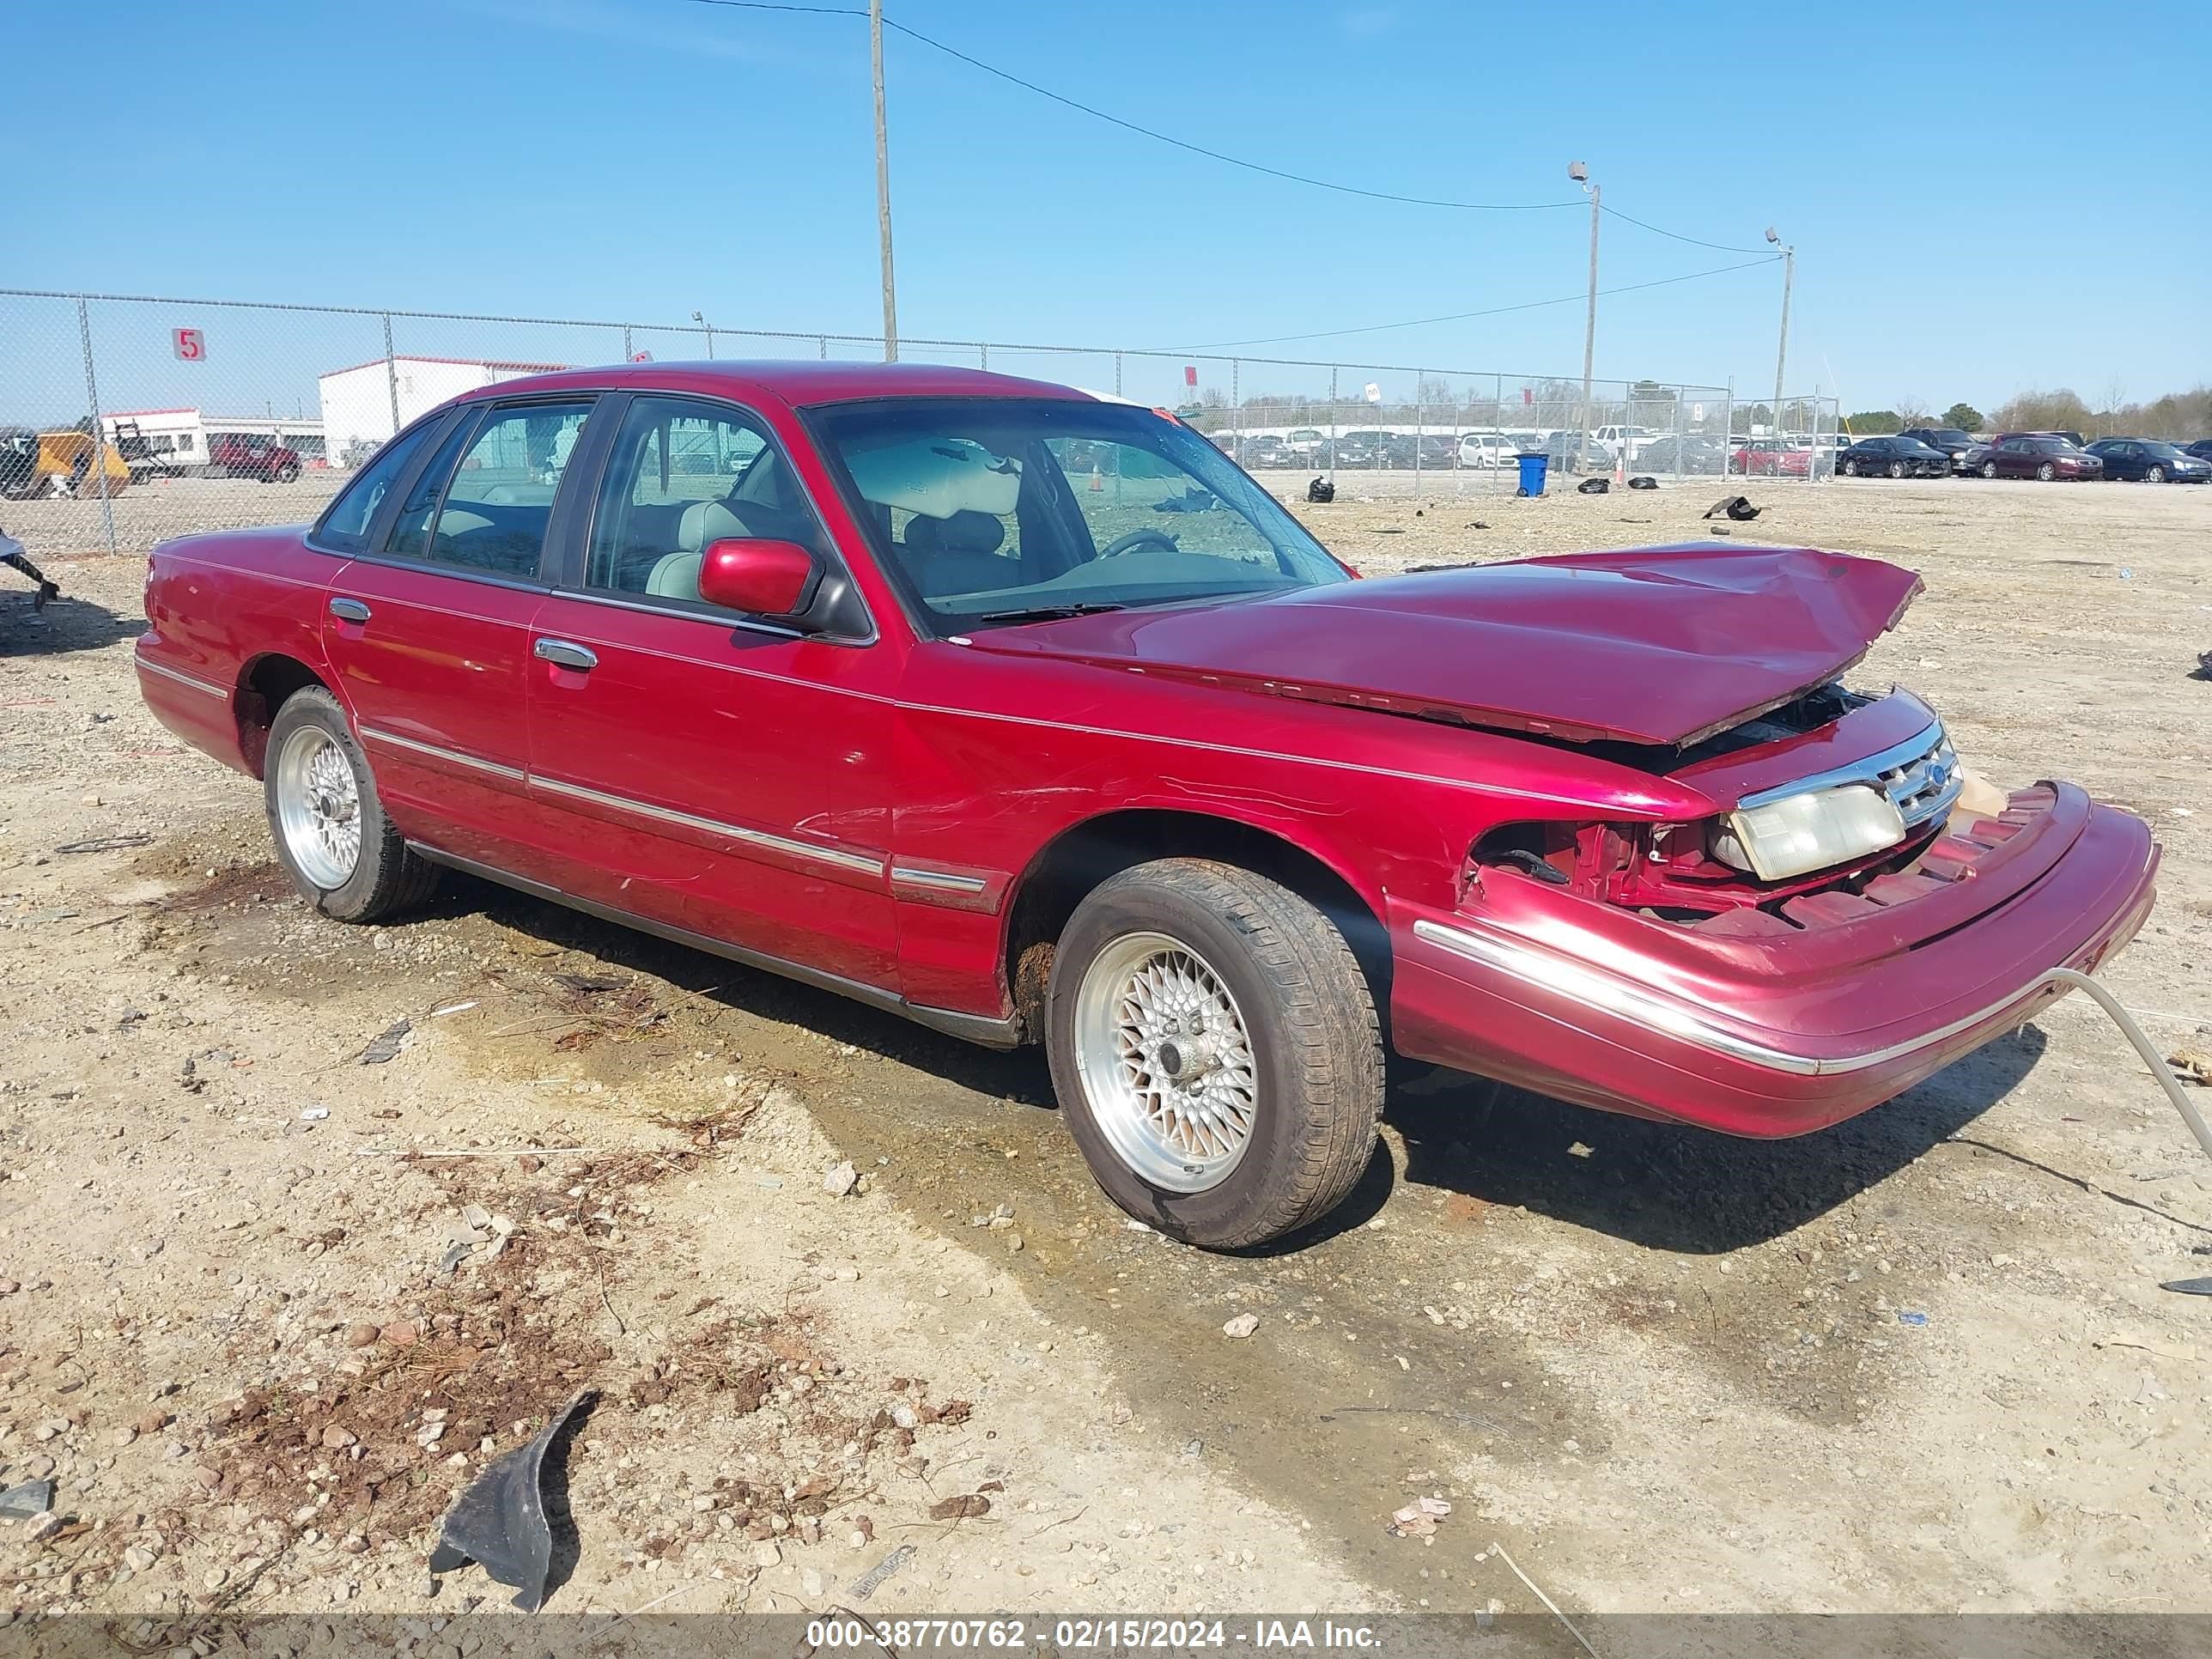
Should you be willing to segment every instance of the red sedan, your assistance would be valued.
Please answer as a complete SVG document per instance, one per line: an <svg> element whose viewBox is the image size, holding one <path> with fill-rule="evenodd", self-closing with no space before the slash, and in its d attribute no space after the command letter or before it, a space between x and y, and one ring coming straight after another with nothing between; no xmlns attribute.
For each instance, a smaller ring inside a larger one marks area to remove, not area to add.
<svg viewBox="0 0 2212 1659"><path fill-rule="evenodd" d="M1747 440L1735 449L1731 459L1731 471L1742 476L1760 476L1809 477L1813 455L1809 448L1788 446L1780 441L1769 438Z"/></svg>
<svg viewBox="0 0 2212 1659"><path fill-rule="evenodd" d="M1893 565L1821 552L1694 544L1359 580L1213 446L1166 414L1055 386L927 365L720 364L571 370L473 391L397 435L308 527L196 535L155 550L137 661L148 703L181 737L261 780L277 852L303 895L337 921L401 915L450 866L994 1045L1042 1042L1069 1127L1113 1200L1162 1231L1212 1247L1251 1246L1316 1220L1349 1192L1373 1157L1388 1048L1595 1106L1759 1137L1802 1133L1874 1106L2036 1012L2051 967L2093 968L2133 934L2150 908L2158 853L2143 823L2060 782L2002 793L1961 770L1935 712L1908 693L1857 694L1840 682L1920 585Z"/></svg>

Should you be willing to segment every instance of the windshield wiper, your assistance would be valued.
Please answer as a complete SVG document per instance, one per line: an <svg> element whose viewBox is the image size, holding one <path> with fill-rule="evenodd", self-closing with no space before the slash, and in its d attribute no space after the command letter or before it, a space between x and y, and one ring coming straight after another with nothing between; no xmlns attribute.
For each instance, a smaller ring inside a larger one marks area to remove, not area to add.
<svg viewBox="0 0 2212 1659"><path fill-rule="evenodd" d="M1060 619L1119 611L1127 608L1123 603L1073 601L986 613L975 619L983 623L1013 623Z"/></svg>

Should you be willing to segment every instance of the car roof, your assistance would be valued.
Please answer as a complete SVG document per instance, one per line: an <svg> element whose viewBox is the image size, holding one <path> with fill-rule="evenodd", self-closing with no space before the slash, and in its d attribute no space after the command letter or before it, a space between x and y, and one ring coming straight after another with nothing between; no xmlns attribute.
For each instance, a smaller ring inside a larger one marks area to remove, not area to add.
<svg viewBox="0 0 2212 1659"><path fill-rule="evenodd" d="M550 392L610 389L643 392L690 392L751 401L775 400L795 408L888 398L995 397L1095 401L1095 395L1063 386L980 370L921 362L846 362L793 360L659 362L573 368L507 380L471 390L457 401L471 402Z"/></svg>

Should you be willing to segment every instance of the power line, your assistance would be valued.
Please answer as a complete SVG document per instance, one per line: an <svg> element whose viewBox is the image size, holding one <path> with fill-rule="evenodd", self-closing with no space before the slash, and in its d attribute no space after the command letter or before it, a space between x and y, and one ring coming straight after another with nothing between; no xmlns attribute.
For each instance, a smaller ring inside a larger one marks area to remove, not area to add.
<svg viewBox="0 0 2212 1659"><path fill-rule="evenodd" d="M1188 142L1082 102L975 58L885 15L883 26L981 72L1079 112L1169 146L1249 172L1321 190L1395 204L1455 210L1501 212L1553 210L1582 206L1579 201L1510 204L1482 203L1416 197L1370 190L1289 172ZM866 18L866 11L850 8L781 3L775 0L684 0L688 3L735 9L802 13Z"/></svg>
<svg viewBox="0 0 2212 1659"><path fill-rule="evenodd" d="M1755 253L1759 252L1759 248L1715 243L1680 234L1649 223L1601 204L1601 210L1606 215L1672 240L1717 251L1735 252Z"/></svg>
<svg viewBox="0 0 2212 1659"><path fill-rule="evenodd" d="M1205 343L1188 349L1201 351L1311 340L1456 322L1586 301L1586 291L1554 298L1430 318L1298 334ZM1653 281L1599 290L1601 297L1668 286L1776 263L1779 256L1770 256L1726 266Z"/></svg>

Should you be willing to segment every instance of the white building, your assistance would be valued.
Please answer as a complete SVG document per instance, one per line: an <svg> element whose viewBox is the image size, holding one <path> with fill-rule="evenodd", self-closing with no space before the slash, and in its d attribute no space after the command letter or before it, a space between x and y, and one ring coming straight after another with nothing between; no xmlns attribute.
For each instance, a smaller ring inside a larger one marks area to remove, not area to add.
<svg viewBox="0 0 2212 1659"><path fill-rule="evenodd" d="M101 417L110 442L131 431L144 440L149 457L162 467L191 472L207 465L210 436L223 434L251 434L276 437L311 463L321 459L325 453L324 423L316 418L210 415L195 407L107 411Z"/></svg>
<svg viewBox="0 0 2212 1659"><path fill-rule="evenodd" d="M513 378L560 369L566 364L404 356L376 359L318 376L324 438L332 465L351 466L420 416L459 393Z"/></svg>

